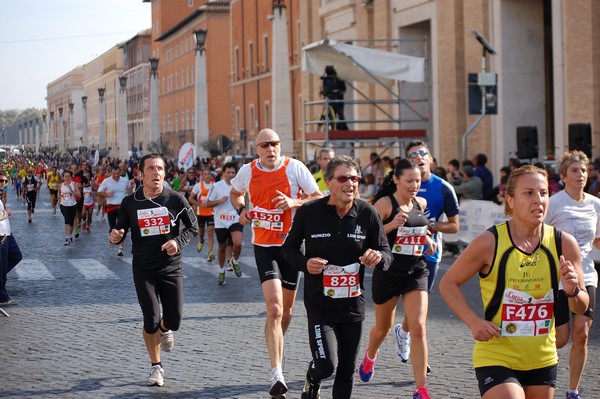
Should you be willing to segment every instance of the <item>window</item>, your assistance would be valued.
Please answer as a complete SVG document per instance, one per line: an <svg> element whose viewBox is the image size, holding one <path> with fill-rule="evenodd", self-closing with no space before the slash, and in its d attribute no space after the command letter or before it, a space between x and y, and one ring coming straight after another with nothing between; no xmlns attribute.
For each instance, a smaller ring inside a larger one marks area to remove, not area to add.
<svg viewBox="0 0 600 399"><path fill-rule="evenodd" d="M249 45L248 52L248 72L249 76L253 76L254 75L253 62L254 64L253 55L253 43L251 42L249 42L248 47Z"/></svg>
<svg viewBox="0 0 600 399"><path fill-rule="evenodd" d="M264 113L265 117L263 124L265 127L270 126L271 126L270 104L267 100L264 105L265 107Z"/></svg>
<svg viewBox="0 0 600 399"><path fill-rule="evenodd" d="M254 122L255 118L254 111L254 106L255 105L251 104L249 106L249 128L252 132L253 131L255 126Z"/></svg>
<svg viewBox="0 0 600 399"><path fill-rule="evenodd" d="M236 81L240 79L239 68L239 48L236 47L235 49L234 62L234 81Z"/></svg>
<svg viewBox="0 0 600 399"><path fill-rule="evenodd" d="M265 72L269 71L270 67L269 62L269 50L270 52L269 43L269 38L266 34L263 39L264 43L264 49L263 68L263 72Z"/></svg>

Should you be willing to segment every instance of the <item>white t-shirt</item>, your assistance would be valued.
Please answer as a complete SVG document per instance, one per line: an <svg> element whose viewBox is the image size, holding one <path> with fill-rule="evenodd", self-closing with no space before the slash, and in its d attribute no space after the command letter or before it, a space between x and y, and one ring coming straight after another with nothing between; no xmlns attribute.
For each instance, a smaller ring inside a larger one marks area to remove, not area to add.
<svg viewBox="0 0 600 399"><path fill-rule="evenodd" d="M103 180L97 192L114 192L112 196L106 198L106 204L111 205L120 205L122 200L126 195L126 191L129 186L129 179L125 177L119 176L119 180L115 182L114 177L110 176Z"/></svg>
<svg viewBox="0 0 600 399"><path fill-rule="evenodd" d="M547 215L544 222L560 230L568 233L574 236L579 245L581 254L581 261L584 275L585 285L597 287L598 277L594 264L591 252L594 238L600 237L600 199L584 192L584 201L576 201L569 196L567 192L563 190L555 194L550 198Z"/></svg>
<svg viewBox="0 0 600 399"><path fill-rule="evenodd" d="M4 219L0 220L0 235L9 235L12 233L10 224L8 216ZM5 209L4 205L2 201L0 201L0 211L5 211Z"/></svg>
<svg viewBox="0 0 600 399"><path fill-rule="evenodd" d="M231 203L230 199L229 199L232 186L227 184L223 179L213 185L213 187L208 195L208 201L215 201L227 196L227 201L217 205L213 208L215 228L228 228L235 223L239 222L239 217L236 210Z"/></svg>

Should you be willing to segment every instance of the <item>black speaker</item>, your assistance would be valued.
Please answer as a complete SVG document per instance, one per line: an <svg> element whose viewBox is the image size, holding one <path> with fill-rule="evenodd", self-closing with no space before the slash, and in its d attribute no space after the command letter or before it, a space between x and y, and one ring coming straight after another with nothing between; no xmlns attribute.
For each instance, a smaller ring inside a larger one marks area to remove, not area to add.
<svg viewBox="0 0 600 399"><path fill-rule="evenodd" d="M583 151L590 159L592 154L592 135L591 124L575 123L577 124L569 124L568 127L569 150L578 150Z"/></svg>
<svg viewBox="0 0 600 399"><path fill-rule="evenodd" d="M517 126L517 157L520 159L527 159L538 158L538 135L537 126Z"/></svg>

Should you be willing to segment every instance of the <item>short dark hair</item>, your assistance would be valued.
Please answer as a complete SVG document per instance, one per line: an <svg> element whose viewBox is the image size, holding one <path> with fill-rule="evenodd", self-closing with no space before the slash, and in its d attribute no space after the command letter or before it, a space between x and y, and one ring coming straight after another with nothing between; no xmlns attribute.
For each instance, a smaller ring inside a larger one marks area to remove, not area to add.
<svg viewBox="0 0 600 399"><path fill-rule="evenodd" d="M356 170L359 177L361 176L361 171L360 167L355 159L351 157L345 155L341 155L335 157L331 159L326 168L323 174L325 179L332 179L335 170L338 166L343 165L353 168Z"/></svg>
<svg viewBox="0 0 600 399"><path fill-rule="evenodd" d="M235 170L237 174L238 169L238 165L237 162L233 162L228 162L224 165L223 165L222 169L223 173L226 169L235 169Z"/></svg>
<svg viewBox="0 0 600 399"><path fill-rule="evenodd" d="M167 165L166 164L163 158L160 154L155 153L151 153L145 155L139 160L138 169L142 170L143 173L145 162L148 159L160 159L163 161L163 165Z"/></svg>
<svg viewBox="0 0 600 399"><path fill-rule="evenodd" d="M428 149L428 147L426 143L424 141L420 140L413 140L408 143L405 148L405 156L408 156L408 150L413 147L420 146L422 146Z"/></svg>
<svg viewBox="0 0 600 399"><path fill-rule="evenodd" d="M475 156L476 166L485 166L488 160L486 155L482 153L480 153Z"/></svg>

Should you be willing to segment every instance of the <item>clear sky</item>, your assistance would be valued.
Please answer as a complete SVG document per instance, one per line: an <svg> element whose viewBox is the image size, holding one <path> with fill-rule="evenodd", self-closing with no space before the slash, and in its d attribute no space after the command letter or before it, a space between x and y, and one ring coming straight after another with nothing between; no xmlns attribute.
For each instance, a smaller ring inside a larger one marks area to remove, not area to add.
<svg viewBox="0 0 600 399"><path fill-rule="evenodd" d="M77 66L85 64L107 51L118 43L129 39L141 31L151 27L151 5L140 0L0 0L0 110L34 108L46 108L47 84L62 76Z"/></svg>

